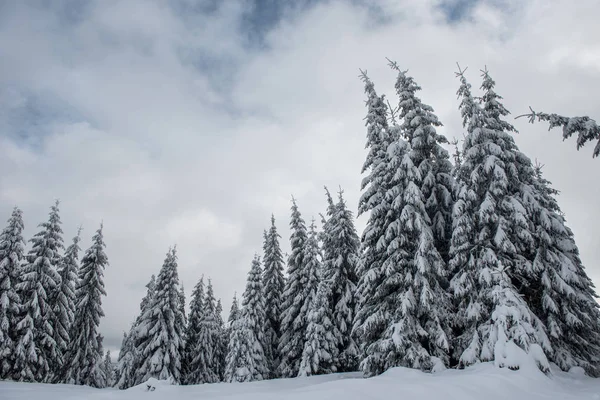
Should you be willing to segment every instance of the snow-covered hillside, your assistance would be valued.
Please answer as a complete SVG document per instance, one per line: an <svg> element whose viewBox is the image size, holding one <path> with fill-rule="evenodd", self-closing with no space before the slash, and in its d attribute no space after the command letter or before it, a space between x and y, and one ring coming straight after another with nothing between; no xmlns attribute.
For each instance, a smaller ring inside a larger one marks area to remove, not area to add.
<svg viewBox="0 0 600 400"><path fill-rule="evenodd" d="M550 399L565 400L600 400L600 380L587 377L577 371L566 373L554 370L550 379L535 369L516 371L495 368L491 363L480 364L463 371L449 370L432 374L426 374L416 370L395 367L378 377L364 379L358 373L326 375L306 378L283 379L239 384L220 383L191 386L172 386L156 381L149 381L156 389L148 392L146 383L123 391L112 389L96 389L79 386L0 382L0 399L5 400L44 400L93 399L116 400L120 399L141 400L211 400L215 399L242 400L320 400L340 399L349 400L377 399L428 400L522 400Z"/></svg>

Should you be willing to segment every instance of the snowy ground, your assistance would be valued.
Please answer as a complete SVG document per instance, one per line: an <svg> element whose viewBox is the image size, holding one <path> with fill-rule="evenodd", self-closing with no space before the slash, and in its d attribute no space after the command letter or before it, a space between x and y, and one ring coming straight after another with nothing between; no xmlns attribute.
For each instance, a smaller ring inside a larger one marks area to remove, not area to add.
<svg viewBox="0 0 600 400"><path fill-rule="evenodd" d="M156 389L151 392L146 391L146 384L123 391L112 389L95 389L78 386L0 382L0 400L56 400L69 399L116 400L120 399L169 400L210 400L215 399L242 400L326 400L364 400L390 399L415 400L475 400L519 400L554 399L558 400L585 399L600 400L600 379L593 379L574 373L553 372L550 378L534 370L516 371L495 368L492 364L482 364L463 371L449 370L433 374L426 374L413 370L398 368L390 370L381 376L365 380L358 374L337 374L316 377L278 380L239 384L216 384L192 386L169 386L155 381Z"/></svg>

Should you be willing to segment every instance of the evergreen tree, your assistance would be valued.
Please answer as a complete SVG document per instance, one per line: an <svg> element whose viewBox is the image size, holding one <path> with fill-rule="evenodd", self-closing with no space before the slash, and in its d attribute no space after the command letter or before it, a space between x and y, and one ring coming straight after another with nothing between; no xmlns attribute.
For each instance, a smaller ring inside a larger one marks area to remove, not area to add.
<svg viewBox="0 0 600 400"><path fill-rule="evenodd" d="M525 291L525 299L547 329L553 352L549 354L550 360L566 371L575 366L583 367L591 376L600 376L600 314L593 283L587 275L580 259L579 252L574 240L573 233L566 225L562 212L555 198L558 193L542 175L541 166L537 166L534 186L537 192L531 197L532 217L535 229L536 248L533 260L533 283Z"/></svg>
<svg viewBox="0 0 600 400"><path fill-rule="evenodd" d="M386 309L374 310L369 304L384 276L383 262L386 256L385 234L394 214L387 195L394 172L389 168L390 158L388 151L389 145L399 136L397 127L388 125L388 108L385 103L385 97L377 95L373 83L363 71L361 78L365 84L367 114L366 118L368 155L362 169L362 173L366 173L361 184L362 195L359 200L358 215L369 214L365 229L361 237L361 246L357 268L357 273L359 280L357 290L357 310L353 325L353 333L359 340L363 357L370 345L384 327L385 321L392 310ZM375 364L380 364L384 361L379 361Z"/></svg>
<svg viewBox="0 0 600 400"><path fill-rule="evenodd" d="M600 127L594 120L587 116L579 117L567 117L556 114L549 114L542 112L535 112L530 107L531 113L521 116L527 116L530 122L534 123L536 119L539 121L549 122L549 130L558 127L563 127L563 139L569 138L577 133L576 145L578 150L589 142L597 141L592 154L593 157L598 157L600 154Z"/></svg>
<svg viewBox="0 0 600 400"><path fill-rule="evenodd" d="M457 334L454 349L459 366L464 367L480 361L494 360L499 367L519 368L519 354L525 352L535 359L542 369L548 369L548 364L542 349L549 350L550 345L541 325L515 286L526 283L526 276L532 265L526 258L533 247L533 239L523 198L533 174L529 160L520 152L509 133L515 129L500 118L508 113L500 102L500 97L493 92L494 83L486 72L482 87L485 91L482 108L475 101L463 73L458 73L461 83L458 93L461 100L460 110L468 133L463 148L464 159L457 176L458 196L454 209L453 232L450 253L450 265L454 273L451 285L458 311L456 322Z"/></svg>
<svg viewBox="0 0 600 400"><path fill-rule="evenodd" d="M52 322L54 318L51 300L60 286L60 276L56 270L59 259L58 251L63 248L62 231L58 205L58 200L51 208L48 221L39 225L43 229L31 239L32 248L27 255L25 263L20 269L19 280L17 287L18 294L23 302L21 317L17 326L18 336L15 366L15 380L22 380L44 382L52 378L50 367L56 363L58 355Z"/></svg>
<svg viewBox="0 0 600 400"><path fill-rule="evenodd" d="M136 383L135 379L136 371L136 352L134 340L135 338L135 330L133 325L128 334L124 332L121 346L118 358L115 375L115 386L121 389L126 389L135 385Z"/></svg>
<svg viewBox="0 0 600 400"><path fill-rule="evenodd" d="M225 381L230 382L246 382L266 379L269 375L268 366L268 361L265 356L264 349L265 342L264 327L266 317L262 283L262 273L259 256L255 255L251 269L248 275L247 283L243 298L242 308L240 317L233 324L231 339L226 360Z"/></svg>
<svg viewBox="0 0 600 400"><path fill-rule="evenodd" d="M337 371L352 371L356 369L358 362L358 349L351 332L355 312L357 276L356 267L358 257L359 239L354 226L352 212L347 209L342 190L340 190L337 204L334 204L328 191L327 195L329 204L328 217L324 225L323 232L324 236L323 243L323 279L328 282L331 298L330 303L332 320L336 328L338 349L335 353L337 357L334 361Z"/></svg>
<svg viewBox="0 0 600 400"><path fill-rule="evenodd" d="M105 387L110 387L114 386L114 370L111 358L110 352L111 351L107 350L102 366L103 371L106 378L105 379Z"/></svg>
<svg viewBox="0 0 600 400"><path fill-rule="evenodd" d="M372 215L363 238L363 245L367 252L379 253L375 260L365 259L373 264L363 272L360 290L360 305L355 326L362 340L366 356L361 363L361 369L368 375L378 374L391 367L402 366L430 371L448 363L449 341L449 330L446 318L450 310L450 300L442 286L447 273L444 258L449 233L452 179L450 174L451 168L447 152L439 145L446 140L435 132L435 127L441 125L430 106L425 105L414 95L421 88L394 64L391 66L399 72L396 87L400 102L398 110L401 124L389 128L391 143L388 147L388 158L379 163L387 190L383 195L389 204L388 213ZM399 136L400 131L406 140Z"/></svg>
<svg viewBox="0 0 600 400"><path fill-rule="evenodd" d="M199 343L200 327L201 323L204 319L204 282L203 277L196 284L192 293L187 329L185 334L186 340L185 344L183 361L184 375L184 384L196 384L201 383L201 372L208 361L205 360L206 354L198 354L197 350Z"/></svg>
<svg viewBox="0 0 600 400"><path fill-rule="evenodd" d="M150 378L165 380L178 384L181 382L181 355L183 351L183 344L182 339L184 327L179 324L184 320L181 314L176 248L172 248L168 252L155 284L155 291L149 309L143 317L143 322L138 328L138 338L140 345L142 361L139 373L144 381Z"/></svg>
<svg viewBox="0 0 600 400"><path fill-rule="evenodd" d="M230 327L239 316L240 311L239 308L239 303L237 299L237 295L235 292L233 298L228 318L228 323Z"/></svg>
<svg viewBox="0 0 600 400"><path fill-rule="evenodd" d="M198 334L197 336L198 340L195 350L195 356L192 363L197 366L197 373L196 378L198 383L214 383L220 381L219 374L219 363L218 354L220 342L220 329L216 314L216 303L210 278L207 285L206 295L203 302L204 309L200 320Z"/></svg>
<svg viewBox="0 0 600 400"><path fill-rule="evenodd" d="M305 257L305 249L308 239L307 230L296 203L295 199L292 199L292 215L290 223L291 233L291 253L288 259L288 277L285 284L281 309L281 336L278 351L281 358L279 369L279 375L283 377L293 377L298 374L304 343L306 327L306 309L305 304L309 304L310 299L304 297L308 281L308 276Z"/></svg>
<svg viewBox="0 0 600 400"><path fill-rule="evenodd" d="M99 375L99 366L103 356L101 337L98 332L100 320L104 315L102 307L102 296L106 295L103 278L105 269L108 264L103 237L103 224L92 238L92 246L86 251L81 263L76 290L76 310L70 334L71 343L65 357L65 366L67 370L65 382L80 385L86 385L94 387L102 387L102 381L103 377Z"/></svg>
<svg viewBox="0 0 600 400"><path fill-rule="evenodd" d="M142 371L142 366L145 361L143 354L144 344L144 336L140 334L140 328L150 322L146 319L151 315L150 311L155 293L156 285L156 278L154 273L146 286L147 289L146 294L142 299L140 303L140 311L133 324L129 334L129 338L132 348L132 355L131 359L133 363L130 370L133 371L133 375L126 380L133 382L131 386L139 384L144 381L144 374Z"/></svg>
<svg viewBox="0 0 600 400"><path fill-rule="evenodd" d="M94 370L94 376L93 381L97 383L97 388L106 388L108 384L108 377L106 373L104 362L104 354L103 343L104 337L100 334L97 335L98 351L101 357L98 357Z"/></svg>
<svg viewBox="0 0 600 400"><path fill-rule="evenodd" d="M272 214L271 219L271 227L268 232L265 232L263 249L264 255L263 290L264 290L266 321L265 322L265 353L267 358L270 371L274 372L279 363L278 351L277 350L280 338L280 333L281 303L285 282L283 274L284 264L282 253L279 243L280 236L276 229L274 216Z"/></svg>
<svg viewBox="0 0 600 400"><path fill-rule="evenodd" d="M421 176L418 181L431 227L435 242L435 247L446 264L448 260L448 254L452 230L452 195L454 187L454 181L452 177L452 164L449 159L449 154L441 145L449 143L445 136L437 133L436 128L442 126L431 106L425 104L415 94L422 89L414 80L398 67L396 63L390 62L391 67L399 73L395 87L399 98L399 109L398 118L402 120L400 128L411 148L411 160Z"/></svg>
<svg viewBox="0 0 600 400"><path fill-rule="evenodd" d="M223 309L222 304L220 299L218 298L216 308L216 321L218 328L218 340L215 359L216 359L217 370L217 374L220 382L224 380L225 368L225 361L227 353L227 348L229 341L229 333L225 326L222 316Z"/></svg>
<svg viewBox="0 0 600 400"><path fill-rule="evenodd" d="M308 317L309 323L307 329L306 340L303 351L301 364L299 370L299 376L307 376L325 374L337 372L336 361L338 358L339 338L343 336L338 332L335 324L332 320L331 305L331 281L325 280L321 280L318 286L318 291L312 302Z"/></svg>
<svg viewBox="0 0 600 400"><path fill-rule="evenodd" d="M63 367L65 355L71 342L70 337L70 331L73 323L76 310L75 304L76 298L75 288L77 284L79 267L79 253L80 249L79 245L81 229L79 229L77 235L73 238L73 242L67 249L62 259L59 267L60 285L55 297L52 302L54 315L54 336L58 347L57 350L58 355L57 362L53 367L55 375L55 381L58 382L66 377L66 372Z"/></svg>
<svg viewBox="0 0 600 400"><path fill-rule="evenodd" d="M16 327L19 315L20 300L16 287L18 281L20 264L24 257L24 251L25 245L22 232L24 227L22 212L19 208L15 207L4 229L0 235L0 379L7 379L11 377L15 354Z"/></svg>

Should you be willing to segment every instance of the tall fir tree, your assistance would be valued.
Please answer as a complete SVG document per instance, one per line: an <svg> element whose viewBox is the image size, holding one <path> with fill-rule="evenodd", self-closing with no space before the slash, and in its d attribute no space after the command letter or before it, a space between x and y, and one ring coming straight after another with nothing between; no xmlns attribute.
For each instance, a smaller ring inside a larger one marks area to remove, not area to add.
<svg viewBox="0 0 600 400"><path fill-rule="evenodd" d="M308 324L305 342L298 376L307 376L334 373L338 371L336 366L339 355L338 355L340 344L338 343L342 336L338 331L336 325L333 321L331 302L332 295L331 288L331 281L321 280L315 297L313 298L308 315Z"/></svg>
<svg viewBox="0 0 600 400"><path fill-rule="evenodd" d="M12 376L16 347L16 326L18 322L20 304L21 300L17 292L16 286L18 282L20 265L24 257L25 242L22 234L24 227L22 212L18 207L14 207L6 226L0 235L0 379L8 379Z"/></svg>
<svg viewBox="0 0 600 400"><path fill-rule="evenodd" d="M482 106L476 103L463 73L458 72L461 83L458 94L461 99L460 109L467 132L463 150L464 160L457 174L458 195L453 214L454 219L450 255L450 265L454 273L451 286L457 308L455 354L459 368L481 361L494 361L500 367L519 368L522 353L528 353L544 371L549 367L543 350L550 351L550 344L542 327L515 285L525 285L531 264L526 258L531 252L534 243L527 212L523 204L524 192L532 190L529 184L533 175L530 162L518 149L510 134L515 128L500 118L508 113L493 90L494 83L486 72L482 87L485 92Z"/></svg>
<svg viewBox="0 0 600 400"><path fill-rule="evenodd" d="M219 363L218 354L220 342L220 328L216 314L216 303L211 280L209 278L206 290L206 294L203 303L203 310L199 324L197 334L198 341L194 350L195 354L193 361L193 365L197 366L196 373L197 383L214 383L220 381L219 374Z"/></svg>
<svg viewBox="0 0 600 400"><path fill-rule="evenodd" d="M362 194L359 200L358 215L368 214L368 219L361 238L361 245L357 267L358 280L356 313L353 325L353 333L357 338L360 344L361 359L366 353L369 345L384 327L385 321L391 313L390 309L376 311L368 304L375 294L375 289L382 280L384 274L383 263L386 256L385 232L393 217L393 211L387 195L394 172L389 169L390 157L388 148L399 135L395 126L390 126L388 122L389 110L385 102L385 97L377 94L373 83L363 71L360 76L365 85L367 114L366 118L367 136L366 146L368 153L361 172L366 174L361 183Z"/></svg>
<svg viewBox="0 0 600 400"><path fill-rule="evenodd" d="M338 350L334 361L337 371L343 372L356 370L358 363L358 348L351 333L356 307L357 263L358 259L359 239L354 225L352 212L347 208L341 188L335 205L328 191L326 190L329 205L328 216L323 228L323 270L322 279L326 281L329 286L331 314L332 320L336 328Z"/></svg>
<svg viewBox="0 0 600 400"><path fill-rule="evenodd" d="M76 295L75 291L78 279L79 265L79 247L81 228L80 228L71 245L67 248L59 266L60 285L53 300L54 328L54 335L57 346L58 359L53 367L55 376L54 381L58 382L64 379L66 375L64 365L64 358L71 343L70 334L71 327L73 323L76 310L75 303L76 299Z"/></svg>
<svg viewBox="0 0 600 400"><path fill-rule="evenodd" d="M524 292L525 299L547 329L552 349L548 359L566 371L575 366L583 367L590 376L600 376L600 314L593 283L586 273L580 258L578 248L575 242L573 233L566 225L565 219L555 197L558 193L544 177L539 164L536 168L536 177L534 182L535 194L529 197L536 244L532 267L534 279Z"/></svg>
<svg viewBox="0 0 600 400"><path fill-rule="evenodd" d="M434 237L436 249L446 264L449 258L448 254L452 232L452 216L454 181L452 174L453 167L448 152L442 145L450 143L444 135L437 133L436 128L442 126L431 106L424 104L416 94L422 89L414 80L398 67L397 63L391 62L391 67L398 72L398 76L395 87L399 98L398 117L402 122L400 129L411 147L411 158L420 175L420 188Z"/></svg>
<svg viewBox="0 0 600 400"><path fill-rule="evenodd" d="M202 371L207 362L205 359L206 353L197 354L197 350L199 342L200 328L201 324L204 319L204 300L205 296L204 283L204 279L202 276L195 286L192 295L190 306L190 312L188 318L188 323L185 335L186 339L183 361L184 381L185 384L197 384L201 382Z"/></svg>
<svg viewBox="0 0 600 400"><path fill-rule="evenodd" d="M259 256L255 255L248 277L242 305L241 316L233 323L231 338L226 359L225 382L246 382L266 379L269 375L268 364L264 351L265 341L264 326L266 317L262 283L262 271Z"/></svg>
<svg viewBox="0 0 600 400"><path fill-rule="evenodd" d="M447 237L449 233L449 215L452 181L447 153L440 145L445 139L436 133L435 127L441 125L430 108L414 95L421 88L392 62L392 67L398 71L396 90L400 99L399 110L400 125L389 126L389 142L387 158L379 162L382 185L380 195L389 206L386 213L373 212L363 235L363 259L369 268L361 271L360 296L355 328L362 341L366 355L360 365L366 375L375 375L395 366L403 366L430 371L448 363L449 341L449 329L446 317L450 310L450 300L442 285L447 274L443 253L447 251ZM378 194L364 193L369 200ZM378 255L370 258L369 253Z"/></svg>
<svg viewBox="0 0 600 400"><path fill-rule="evenodd" d="M53 376L51 367L56 364L58 357L57 344L55 340L53 324L54 318L51 300L60 286L60 276L57 270L57 265L60 259L59 252L63 247L62 232L59 210L57 201L51 208L48 221L41 224L42 230L31 239L32 246L20 271L17 287L18 293L23 303L21 311L20 321L17 326L17 346L15 366L15 379L42 382L49 381Z"/></svg>
<svg viewBox="0 0 600 400"><path fill-rule="evenodd" d="M285 284L284 275L283 276L284 264L283 257L279 242L280 236L275 225L275 219L273 215L271 217L271 226L268 232L265 232L263 248L264 254L263 288L265 301L265 311L266 315L265 326L265 352L269 366L269 370L275 373L276 368L279 364L279 360L277 348L280 340L280 329L281 307L282 296Z"/></svg>
<svg viewBox="0 0 600 400"><path fill-rule="evenodd" d="M218 327L217 347L215 357L217 369L217 374L220 382L224 380L225 368L225 361L227 353L227 348L229 341L229 333L225 326L223 318L222 319L223 309L221 299L218 299L216 306L216 323Z"/></svg>
<svg viewBox="0 0 600 400"><path fill-rule="evenodd" d="M288 259L288 276L285 284L281 309L281 336L278 348L280 357L279 376L286 377L293 377L298 374L304 343L306 327L306 312L308 307L304 307L307 300L304 296L308 278L305 256L308 237L306 226L298 208L296 201L292 198L292 214L290 224L291 234L290 238L291 246L291 253Z"/></svg>
<svg viewBox="0 0 600 400"><path fill-rule="evenodd" d="M86 251L81 263L76 290L76 311L70 333L71 337L70 346L65 356L66 383L96 387L102 387L104 377L99 367L103 357L101 337L98 332L100 320L104 315L102 307L102 296L106 295L104 284L104 271L108 263L103 236L103 225L101 224L92 239L92 246Z"/></svg>
<svg viewBox="0 0 600 400"><path fill-rule="evenodd" d="M138 328L138 339L140 344L142 361L139 372L143 380L151 378L171 381L176 384L181 383L181 356L183 352L183 327L180 323L183 319L180 306L179 280L177 268L177 259L176 248L170 248L156 281L155 290L150 307L143 318L143 322Z"/></svg>

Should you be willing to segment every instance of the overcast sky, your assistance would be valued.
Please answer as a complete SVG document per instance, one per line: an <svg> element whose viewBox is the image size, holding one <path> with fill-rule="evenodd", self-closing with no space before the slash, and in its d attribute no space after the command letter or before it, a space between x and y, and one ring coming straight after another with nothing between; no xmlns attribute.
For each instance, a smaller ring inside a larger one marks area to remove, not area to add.
<svg viewBox="0 0 600 400"><path fill-rule="evenodd" d="M262 249L262 232L273 212L287 252L290 198L293 193L307 222L326 208L322 185L344 188L349 205L356 210L365 151L364 102L363 85L358 78L359 68L366 69L380 91L394 103L395 74L387 66L386 56L398 62L423 88L421 99L434 107L448 137L463 138L456 94L456 61L468 68L467 77L476 89L480 83L479 70L487 65L512 115L524 114L530 105L536 110L600 118L600 50L597 0L474 0L296 1L294 7L282 7L277 0L129 0L75 0L33 1L17 0L0 3L0 224L4 224L15 204L24 210L27 239L37 231L55 198L61 199L61 214L67 245L82 223L84 250L103 219L109 260L102 326L106 347L116 349L135 315L150 275L159 271L170 244L178 245L180 274L188 295L201 274L211 278L227 312L234 292L242 293L253 254ZM575 235L587 272L600 287L600 207L600 160L591 159L592 145L576 152L574 140L562 142L560 130L548 132L545 124L530 125L523 119L513 122L520 132L515 139L522 152L544 164L546 177L561 191L559 202ZM356 223L362 230L364 217Z"/></svg>

